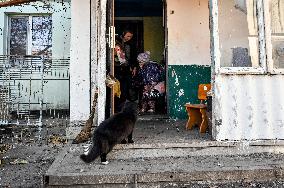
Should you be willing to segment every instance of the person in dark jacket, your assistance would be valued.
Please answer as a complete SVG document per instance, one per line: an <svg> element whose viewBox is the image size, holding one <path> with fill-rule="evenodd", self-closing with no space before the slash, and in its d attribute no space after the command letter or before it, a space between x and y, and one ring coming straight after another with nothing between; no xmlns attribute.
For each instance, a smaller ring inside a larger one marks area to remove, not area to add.
<svg viewBox="0 0 284 188"><path fill-rule="evenodd" d="M137 66L133 61L131 55L132 54L131 50L133 50L130 44L130 42L133 37L133 32L130 30L125 30L122 34L122 35L116 38L115 52L114 65L114 74L115 78L117 78L120 83L120 87L121 93L120 98L116 97L115 100L115 107L116 111L120 111L126 100L128 100L132 101L137 100L138 96L138 94L132 92L131 83L132 76L136 72Z"/></svg>

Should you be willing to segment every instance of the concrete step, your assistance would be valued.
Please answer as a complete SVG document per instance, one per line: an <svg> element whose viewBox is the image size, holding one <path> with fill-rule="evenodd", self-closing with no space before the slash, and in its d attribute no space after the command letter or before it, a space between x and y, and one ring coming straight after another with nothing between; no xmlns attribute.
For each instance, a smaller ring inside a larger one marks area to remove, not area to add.
<svg viewBox="0 0 284 188"><path fill-rule="evenodd" d="M107 165L102 165L98 159L87 165L79 159L79 155L83 152L83 145L71 145L65 148L63 152L59 155L47 172L45 176L45 183L46 187L134 187L171 187L175 186L180 187L196 183L207 182L226 182L247 181L271 181L280 179L284 180L284 145L282 141L276 143L262 142L245 144L243 143L205 141L207 142L187 143L166 143L144 144L118 145L113 151L108 154L108 159L110 163Z"/></svg>

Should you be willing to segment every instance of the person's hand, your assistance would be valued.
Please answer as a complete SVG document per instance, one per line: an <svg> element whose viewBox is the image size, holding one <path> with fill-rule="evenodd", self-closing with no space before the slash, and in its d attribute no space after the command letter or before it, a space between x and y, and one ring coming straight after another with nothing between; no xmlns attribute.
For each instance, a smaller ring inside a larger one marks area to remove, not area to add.
<svg viewBox="0 0 284 188"><path fill-rule="evenodd" d="M132 77L136 76L137 72L137 68L135 66L132 71Z"/></svg>
<svg viewBox="0 0 284 188"><path fill-rule="evenodd" d="M153 86L157 85L157 82L152 82L151 85Z"/></svg>
<svg viewBox="0 0 284 188"><path fill-rule="evenodd" d="M151 85L145 85L144 88L145 91L150 91L151 89Z"/></svg>

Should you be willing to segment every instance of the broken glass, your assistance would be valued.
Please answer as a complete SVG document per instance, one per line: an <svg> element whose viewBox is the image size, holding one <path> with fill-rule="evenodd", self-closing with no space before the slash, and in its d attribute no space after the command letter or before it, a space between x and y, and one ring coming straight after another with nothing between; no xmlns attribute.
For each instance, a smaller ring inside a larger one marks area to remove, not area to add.
<svg viewBox="0 0 284 188"><path fill-rule="evenodd" d="M10 22L10 55L26 55L27 51L27 47L28 41L27 43L28 37L28 17L11 17Z"/></svg>
<svg viewBox="0 0 284 188"><path fill-rule="evenodd" d="M32 55L47 55L51 56L52 48L52 20L51 16L33 16L32 19Z"/></svg>

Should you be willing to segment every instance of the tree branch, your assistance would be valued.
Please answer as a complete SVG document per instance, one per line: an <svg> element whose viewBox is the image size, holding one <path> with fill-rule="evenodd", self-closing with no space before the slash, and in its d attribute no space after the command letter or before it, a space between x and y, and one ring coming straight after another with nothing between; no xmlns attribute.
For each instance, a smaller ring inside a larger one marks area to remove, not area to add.
<svg viewBox="0 0 284 188"><path fill-rule="evenodd" d="M7 0L5 1L1 1L0 3L0 7L5 7L14 5L18 5L19 4L33 2L38 0Z"/></svg>

